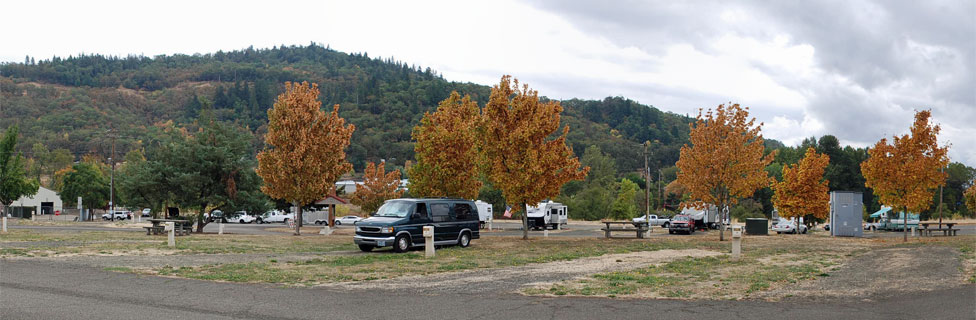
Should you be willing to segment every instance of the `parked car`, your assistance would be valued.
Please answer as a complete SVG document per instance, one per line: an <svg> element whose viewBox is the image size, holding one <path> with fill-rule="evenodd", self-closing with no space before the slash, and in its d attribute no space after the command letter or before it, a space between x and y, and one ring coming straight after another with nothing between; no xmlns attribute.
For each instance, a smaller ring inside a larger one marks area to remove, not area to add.
<svg viewBox="0 0 976 320"><path fill-rule="evenodd" d="M772 231L774 231L780 234L784 233L788 233L797 234L797 229L796 222L791 220L781 219L772 227ZM808 230L806 225L800 222L799 227L799 233L806 234Z"/></svg>
<svg viewBox="0 0 976 320"><path fill-rule="evenodd" d="M671 218L665 217L661 217L653 214L649 216L650 218L650 226L660 226L663 228L668 228L670 225ZM646 215L642 215L631 220L636 223L641 223L645 222Z"/></svg>
<svg viewBox="0 0 976 320"><path fill-rule="evenodd" d="M249 214L245 211L238 211L234 213L235 214L227 219L230 221L234 221L243 224L247 223L251 223L257 220L258 219L254 216Z"/></svg>
<svg viewBox="0 0 976 320"><path fill-rule="evenodd" d="M225 223L227 222L226 218L223 214L221 210L214 210L209 213L205 215L206 221L209 223L211 223L219 220L220 222Z"/></svg>
<svg viewBox="0 0 976 320"><path fill-rule="evenodd" d="M358 216L350 215L349 216L345 216L338 218L335 219L334 224L338 226L343 224L352 225L356 224L359 220L360 221L364 219Z"/></svg>
<svg viewBox="0 0 976 320"><path fill-rule="evenodd" d="M433 241L435 245L458 245L462 247L469 247L471 240L480 238L478 209L474 201L457 199L404 199L387 200L372 217L364 219L356 223L356 231L353 242L363 251L367 252L379 247L392 246L395 252L405 252L411 248L424 245L423 226L434 225Z"/></svg>
<svg viewBox="0 0 976 320"><path fill-rule="evenodd" d="M669 223L669 234L673 234L677 232L683 232L689 234L694 234L694 221L691 216L687 215L676 215Z"/></svg>
<svg viewBox="0 0 976 320"><path fill-rule="evenodd" d="M879 229L880 222L868 222L863 224L863 230L867 230L874 231Z"/></svg>
<svg viewBox="0 0 976 320"><path fill-rule="evenodd" d="M131 219L131 213L128 211L111 211L113 212L109 212L102 215L102 219L107 221L112 220L120 220Z"/></svg>
<svg viewBox="0 0 976 320"><path fill-rule="evenodd" d="M267 212L261 217L257 219L258 223L278 223L276 222L286 223L294 220L294 214L276 210L272 210Z"/></svg>
<svg viewBox="0 0 976 320"><path fill-rule="evenodd" d="M144 217L150 217L151 215L151 209L149 208L144 208L142 211L141 216Z"/></svg>

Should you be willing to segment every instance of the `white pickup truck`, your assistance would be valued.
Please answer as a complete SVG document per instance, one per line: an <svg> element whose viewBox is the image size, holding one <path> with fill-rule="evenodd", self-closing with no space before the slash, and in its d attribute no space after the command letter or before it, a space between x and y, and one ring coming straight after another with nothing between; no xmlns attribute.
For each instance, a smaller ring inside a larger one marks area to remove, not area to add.
<svg viewBox="0 0 976 320"><path fill-rule="evenodd" d="M670 222L671 218L665 217L661 217L651 214L653 215L649 215L650 226L660 226L664 228L668 228L670 226ZM632 219L634 223L641 223L645 222L645 215L640 216Z"/></svg>
<svg viewBox="0 0 976 320"><path fill-rule="evenodd" d="M258 218L258 223L276 223L280 222L282 223L286 223L291 220L294 220L294 215L291 213L285 213L281 211L275 210L271 210L273 211L266 212L263 216Z"/></svg>

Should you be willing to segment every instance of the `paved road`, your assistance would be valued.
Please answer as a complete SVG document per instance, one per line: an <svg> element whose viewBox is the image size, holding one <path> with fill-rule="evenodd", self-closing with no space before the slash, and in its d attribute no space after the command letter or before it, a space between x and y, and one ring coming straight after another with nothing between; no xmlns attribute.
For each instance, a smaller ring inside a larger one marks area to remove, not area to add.
<svg viewBox="0 0 976 320"><path fill-rule="evenodd" d="M536 319L547 318L570 319L616 318L625 319L646 319L658 314L673 319L787 318L794 319L850 318L853 314L860 319L907 319L911 318L972 319L976 313L976 286L972 285L874 301L796 301L781 303L750 301L621 300L597 298L560 298L528 297L507 293L464 295L432 291L401 292L311 288L282 288L270 286L211 282L116 273L74 265L49 262L0 260L0 319L110 319L131 318L230 319L234 318L287 319L352 319Z"/></svg>

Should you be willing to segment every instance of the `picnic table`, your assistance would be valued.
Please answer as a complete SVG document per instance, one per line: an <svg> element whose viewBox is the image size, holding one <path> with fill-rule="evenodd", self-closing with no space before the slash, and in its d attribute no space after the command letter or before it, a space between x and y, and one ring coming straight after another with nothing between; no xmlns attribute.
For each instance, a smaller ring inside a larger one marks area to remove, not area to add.
<svg viewBox="0 0 976 320"><path fill-rule="evenodd" d="M611 238L611 231L619 231L636 232L637 238L644 238L644 234L649 230L649 225L645 222L639 222L617 221L601 221L607 226L601 230L605 231L605 238ZM632 228L626 227L630 225L634 226Z"/></svg>
<svg viewBox="0 0 976 320"><path fill-rule="evenodd" d="M189 235L192 230L193 221L187 220L159 219L148 219L152 223L152 227L142 227L147 230L147 235L156 235L165 233L165 224L169 222L173 222L175 230L174 231L177 236L185 235Z"/></svg>
<svg viewBox="0 0 976 320"><path fill-rule="evenodd" d="M929 225L938 224L934 222L919 223L923 227L920 229L922 234L927 236L931 236L933 232L937 232L941 231L943 234L943 236L956 236L959 229L954 229L953 226L957 223L942 223L947 226L945 228L939 227L934 228L930 228Z"/></svg>

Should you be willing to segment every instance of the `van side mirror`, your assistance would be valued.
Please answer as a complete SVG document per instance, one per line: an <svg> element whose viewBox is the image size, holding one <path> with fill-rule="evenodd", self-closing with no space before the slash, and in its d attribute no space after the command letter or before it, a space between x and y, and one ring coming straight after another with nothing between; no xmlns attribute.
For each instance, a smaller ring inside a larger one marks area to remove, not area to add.
<svg viewBox="0 0 976 320"><path fill-rule="evenodd" d="M411 215L411 219L420 219L421 217L420 213L415 212Z"/></svg>

